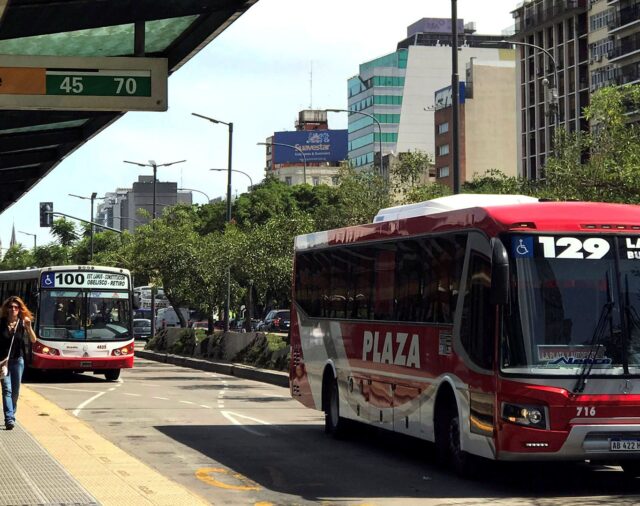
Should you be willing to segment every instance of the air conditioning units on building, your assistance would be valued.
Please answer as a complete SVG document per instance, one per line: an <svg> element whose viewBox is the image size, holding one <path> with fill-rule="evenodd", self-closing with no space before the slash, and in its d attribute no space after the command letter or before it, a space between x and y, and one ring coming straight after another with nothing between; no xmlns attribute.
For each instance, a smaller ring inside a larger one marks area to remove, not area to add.
<svg viewBox="0 0 640 506"><path fill-rule="evenodd" d="M601 54L600 54L596 56L595 59L597 62L601 62L603 57L602 56Z"/></svg>

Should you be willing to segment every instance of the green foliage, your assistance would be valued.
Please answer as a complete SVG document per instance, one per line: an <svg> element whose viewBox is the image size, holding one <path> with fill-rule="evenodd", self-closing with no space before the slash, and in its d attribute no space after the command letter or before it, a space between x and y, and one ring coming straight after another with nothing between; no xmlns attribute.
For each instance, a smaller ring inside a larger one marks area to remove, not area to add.
<svg viewBox="0 0 640 506"><path fill-rule="evenodd" d="M53 221L51 228L51 232L58 240L62 246L72 246L77 241L79 237L74 224L64 218L60 218Z"/></svg>
<svg viewBox="0 0 640 506"><path fill-rule="evenodd" d="M23 248L21 244L18 243L8 249L1 262L0 263L0 270L19 270L27 268L34 265L33 255L30 251Z"/></svg>
<svg viewBox="0 0 640 506"><path fill-rule="evenodd" d="M640 109L640 84L615 87L604 87L592 95L590 106L584 109L585 117L592 122L591 132L567 133L559 129L555 140L554 155L548 159L545 169L546 180L539 188L539 195L554 199L635 203L640 202L640 124L629 121L634 110L636 115Z"/></svg>

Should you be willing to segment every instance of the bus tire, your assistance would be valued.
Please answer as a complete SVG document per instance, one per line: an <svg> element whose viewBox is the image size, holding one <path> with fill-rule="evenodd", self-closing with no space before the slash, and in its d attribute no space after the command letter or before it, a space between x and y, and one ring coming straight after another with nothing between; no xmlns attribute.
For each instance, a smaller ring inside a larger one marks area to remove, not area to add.
<svg viewBox="0 0 640 506"><path fill-rule="evenodd" d="M105 371L105 377L107 381L117 381L119 377L120 373L120 369L111 369Z"/></svg>
<svg viewBox="0 0 640 506"><path fill-rule="evenodd" d="M456 407L453 400L449 398L444 405L440 405L436 414L435 427L435 437L436 447L439 459L461 477L471 479L477 476L477 472L479 468L477 458L461 449L460 418Z"/></svg>
<svg viewBox="0 0 640 506"><path fill-rule="evenodd" d="M640 476L640 460L630 460L626 461L619 462L624 472L628 477L633 478Z"/></svg>
<svg viewBox="0 0 640 506"><path fill-rule="evenodd" d="M325 405L325 432L331 435L335 438L339 438L344 434L345 424L345 420L340 416L339 409L339 392L337 382L334 378L328 382L325 391L326 396Z"/></svg>

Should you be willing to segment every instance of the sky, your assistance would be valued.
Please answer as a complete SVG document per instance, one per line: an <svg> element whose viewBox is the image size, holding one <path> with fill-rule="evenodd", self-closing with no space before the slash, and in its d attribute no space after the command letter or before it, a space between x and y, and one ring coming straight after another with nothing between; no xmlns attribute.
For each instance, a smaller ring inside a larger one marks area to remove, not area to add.
<svg viewBox="0 0 640 506"><path fill-rule="evenodd" d="M13 225L17 241L29 248L33 246L34 237L23 233L36 234L38 246L54 241L47 228L39 228L39 202L54 201L54 210L89 220L90 201L68 196L69 192L88 197L94 192L101 196L118 188L130 188L140 175L151 175L153 169L122 163L127 160L145 163L152 159L158 164L182 160L187 162L157 169L158 181L175 181L180 188L195 189L205 193L193 192L193 202L199 204L226 194L226 172L209 171L210 167L227 169L228 127L191 116L194 112L233 124L233 168L248 173L254 185L264 178L265 148L257 145L276 131L293 130L300 109L347 108L347 80L358 73L358 65L395 51L397 43L406 37L407 26L423 18L450 18L452 2L445 0L322 0L260 0L168 79L168 112L130 112L71 154L17 202L0 215L0 239L3 253L9 245ZM457 0L458 18L475 22L478 34L500 34L513 25L512 11L519 3L515 0ZM235 171L232 175L232 194L239 194L247 190L251 180ZM347 129L347 114L329 113L329 129Z"/></svg>

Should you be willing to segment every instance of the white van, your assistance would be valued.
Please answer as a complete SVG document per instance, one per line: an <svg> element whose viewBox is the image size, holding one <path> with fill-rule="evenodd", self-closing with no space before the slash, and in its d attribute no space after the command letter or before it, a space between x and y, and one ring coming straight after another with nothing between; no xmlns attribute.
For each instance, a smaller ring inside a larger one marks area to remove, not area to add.
<svg viewBox="0 0 640 506"><path fill-rule="evenodd" d="M156 320L156 329L159 330L166 327L180 327L180 322L177 315L175 310L171 306L166 308L162 308L157 311ZM185 322L188 323L189 319L189 313L188 309L184 308L180 308L180 311L183 317Z"/></svg>

